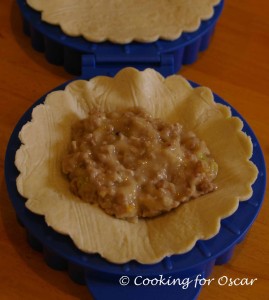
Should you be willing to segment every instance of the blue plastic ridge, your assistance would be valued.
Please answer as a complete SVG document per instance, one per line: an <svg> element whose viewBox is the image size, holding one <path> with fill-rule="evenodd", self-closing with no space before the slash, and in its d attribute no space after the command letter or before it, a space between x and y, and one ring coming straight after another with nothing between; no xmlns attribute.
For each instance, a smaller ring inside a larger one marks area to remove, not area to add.
<svg viewBox="0 0 269 300"><path fill-rule="evenodd" d="M235 225L230 221L226 219L223 219L221 222L221 224L231 232L236 235L240 235L241 234L241 230Z"/></svg>
<svg viewBox="0 0 269 300"><path fill-rule="evenodd" d="M174 267L173 263L170 257L165 257L167 258L164 258L163 262L165 269L169 270L167 271L171 271L175 268Z"/></svg>
<svg viewBox="0 0 269 300"><path fill-rule="evenodd" d="M199 240L198 242L197 240L197 246L200 251L204 256L208 258L212 255L210 250L203 241Z"/></svg>

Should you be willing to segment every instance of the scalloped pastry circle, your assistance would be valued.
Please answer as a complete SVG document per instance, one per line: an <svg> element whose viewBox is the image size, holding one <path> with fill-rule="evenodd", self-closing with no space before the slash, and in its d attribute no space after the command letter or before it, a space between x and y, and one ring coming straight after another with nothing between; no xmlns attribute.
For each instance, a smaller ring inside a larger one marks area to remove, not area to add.
<svg viewBox="0 0 269 300"><path fill-rule="evenodd" d="M257 177L257 167L249 160L252 155L252 144L250 138L242 131L242 122L239 118L231 117L230 109L226 106L215 103L211 91L204 87L193 88L183 77L176 75L165 78L151 68L141 72L129 67L119 72L114 78L99 76L88 81L76 80L67 85L64 91L51 92L47 97L44 104L36 106L32 114L32 121L25 124L20 133L22 145L16 154L15 164L20 172L17 182L18 191L27 199L26 206L33 212L45 216L46 223L58 232L70 236L78 248L87 253L98 253L111 262L122 263L134 259L141 263L156 263L166 256L190 251L198 239L209 239L218 233L220 226L220 220L235 212L240 201L249 199L252 194L251 186ZM133 106L141 106L154 116L173 122L178 121L188 130L192 130L200 139L204 140L219 166L219 172L215 182L218 186L218 190L182 205L170 212L156 218L140 220L135 224L109 216L96 206L83 202L70 192L68 179L61 173L61 160L70 142L71 125L79 119L86 117L90 109L98 109L102 111L108 111L126 108Z"/></svg>
<svg viewBox="0 0 269 300"><path fill-rule="evenodd" d="M167 40L175 40L184 32L192 32L198 29L202 20L209 20L213 15L215 5L219 4L221 0L157 0L138 1L136 0L65 0L27 0L27 4L34 9L42 12L42 20L50 24L59 25L65 34L72 36L83 36L86 40L94 42L102 42L107 40L117 43L128 43L132 41L145 42L152 42L158 40L159 38Z"/></svg>

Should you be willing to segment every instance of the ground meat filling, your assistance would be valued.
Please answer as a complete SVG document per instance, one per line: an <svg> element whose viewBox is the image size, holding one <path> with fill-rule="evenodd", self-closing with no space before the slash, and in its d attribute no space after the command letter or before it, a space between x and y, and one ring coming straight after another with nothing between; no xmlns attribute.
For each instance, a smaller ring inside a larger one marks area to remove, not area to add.
<svg viewBox="0 0 269 300"><path fill-rule="evenodd" d="M194 133L184 131L180 123L169 123L152 117L140 108L133 108L125 111L104 113L96 111L90 113L88 118L80 121L72 127L72 141L68 154L63 158L62 165L63 172L68 175L72 192L83 200L92 203L96 203L108 214L123 219L135 220L140 217L154 217L178 207L182 203L210 192L216 189L216 185L212 182L217 175L218 168L205 143L197 138Z"/></svg>

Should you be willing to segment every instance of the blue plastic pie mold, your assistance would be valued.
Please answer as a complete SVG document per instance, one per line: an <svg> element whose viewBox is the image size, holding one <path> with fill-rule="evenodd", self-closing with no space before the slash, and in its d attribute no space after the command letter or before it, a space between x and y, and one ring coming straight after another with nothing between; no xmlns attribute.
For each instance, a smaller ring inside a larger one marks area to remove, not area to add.
<svg viewBox="0 0 269 300"><path fill-rule="evenodd" d="M221 14L225 0L223 0L214 9L214 14L211 19L201 22L199 29L192 33L183 33L180 38L173 41L158 40L152 43L142 43L134 42L123 45L109 42L95 43L87 41L83 38L79 37L71 37L64 34L59 26L53 26L41 21L41 14L31 8L26 4L26 0L17 0L21 12L23 17L24 32L31 37L31 41L33 48L44 53L47 60L51 63L58 65L63 65L68 72L75 75L80 75L90 77L98 75L107 75L106 70L109 69L110 74L116 74L121 68L129 66L142 70L146 68L153 68L164 76L170 75L179 71L182 65L187 64L191 64L197 60L199 52L207 49L214 31L217 22Z"/></svg>
<svg viewBox="0 0 269 300"><path fill-rule="evenodd" d="M46 94L29 108L17 124L12 134L8 144L5 160L5 174L8 192L20 223L25 227L30 245L35 249L43 252L46 263L51 267L58 270L67 270L70 276L75 282L87 285L94 299L101 300L110 299L112 294L114 299L123 300L150 299L175 299L190 300L197 299L201 285L196 286L194 281L185 289L179 285L148 285L138 286L134 284L134 279L139 276L137 283L141 282L142 278L160 279L162 275L165 280L180 279L195 280L196 277L205 278L209 276L214 265L224 264L228 262L232 255L236 245L243 240L255 219L259 211L263 201L266 183L266 172L264 158L257 139L246 121L231 107L232 114L240 118L244 124L243 131L252 138L253 145L253 155L251 159L257 167L259 171L258 177L253 186L253 196L247 201L241 202L236 212L228 218L222 220L219 233L211 239L197 242L193 249L185 254L167 257L158 263L150 265L143 265L133 261L123 264L116 264L110 263L96 254L86 254L77 249L69 237L59 234L46 225L43 217L33 214L24 206L25 200L18 192L16 186L16 179L19 173L14 164L15 154L21 144L18 135L23 125L31 119L32 108L44 101ZM229 104L216 95L214 101L230 106ZM128 276L130 283L126 286L120 285L119 280L126 283L128 279L121 276ZM67 83L55 89L56 90L63 89ZM193 87L198 85L192 83Z"/></svg>

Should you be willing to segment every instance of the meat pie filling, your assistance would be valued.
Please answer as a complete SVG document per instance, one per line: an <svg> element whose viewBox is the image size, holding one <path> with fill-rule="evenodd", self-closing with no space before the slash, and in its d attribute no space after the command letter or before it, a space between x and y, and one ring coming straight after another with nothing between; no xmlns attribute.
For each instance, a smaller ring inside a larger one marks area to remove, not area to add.
<svg viewBox="0 0 269 300"><path fill-rule="evenodd" d="M217 186L213 183L218 171L218 165L211 156L205 143L197 138L194 133L184 131L180 123L169 123L152 117L141 108L136 107L125 111L103 112L95 111L90 113L87 118L76 123L72 128L72 139L69 151L62 160L62 172L68 175L72 192L86 202L98 204L106 213L121 219L127 219L134 222L139 218L154 217L178 207L182 203L215 190Z"/></svg>

